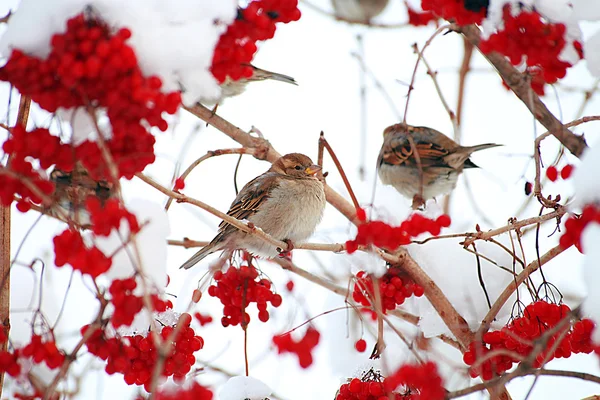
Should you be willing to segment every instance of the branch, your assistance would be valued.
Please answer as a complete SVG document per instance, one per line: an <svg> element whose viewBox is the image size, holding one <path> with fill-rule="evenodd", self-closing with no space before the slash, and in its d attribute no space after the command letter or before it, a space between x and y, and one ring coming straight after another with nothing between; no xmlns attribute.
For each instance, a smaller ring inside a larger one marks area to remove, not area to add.
<svg viewBox="0 0 600 400"><path fill-rule="evenodd" d="M600 384L600 377L592 374L572 371L560 370L554 370L542 369L534 371L532 370L520 370L518 369L510 374L510 378L509 381L515 378L520 377L527 376L535 373L539 375L569 377L576 378ZM496 383L501 380L502 377L498 377L491 380L463 389L448 393L445 399L452 399L460 397L486 389L492 386Z"/></svg>
<svg viewBox="0 0 600 400"><path fill-rule="evenodd" d="M534 117L576 157L580 157L587 146L586 142L583 136L576 135L569 130L552 114L541 100L538 95L533 92L530 86L529 79L512 65L506 57L499 53L495 52L487 54L482 54L496 69L498 73L515 94L525 105L530 110ZM480 29L474 25L466 25L468 26L455 27L456 31L462 33L470 43L479 48L480 40Z"/></svg>
<svg viewBox="0 0 600 400"><path fill-rule="evenodd" d="M0 205L0 328L8 337L10 329L10 293L11 245L11 206L6 206ZM28 120L31 102L30 98L26 96L21 96L20 101L16 124L26 128ZM1 397L4 381L4 373L0 371L0 395ZM6 350L9 341L0 344L0 352ZM7 162L7 167L10 167L10 157ZM10 15L10 11L6 18L7 20Z"/></svg>

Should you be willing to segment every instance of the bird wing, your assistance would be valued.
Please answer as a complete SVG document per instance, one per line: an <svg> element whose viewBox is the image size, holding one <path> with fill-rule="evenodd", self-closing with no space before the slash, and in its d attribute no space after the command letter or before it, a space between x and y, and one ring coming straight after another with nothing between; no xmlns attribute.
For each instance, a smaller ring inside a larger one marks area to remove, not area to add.
<svg viewBox="0 0 600 400"><path fill-rule="evenodd" d="M278 174L269 172L259 176L246 184L238 194L234 201L233 201L227 214L239 220L249 219L260 210L262 204L269 198L272 191L278 184ZM223 220L219 226L219 232L213 241L217 240L238 229Z"/></svg>
<svg viewBox="0 0 600 400"><path fill-rule="evenodd" d="M410 167L417 167L417 161L413 154L414 150L406 136L398 136L394 135L384 142L381 153L381 162L393 165L402 165ZM429 142L417 142L413 144L419 156L422 167L446 167L448 166L444 159L449 153L445 148L437 144Z"/></svg>

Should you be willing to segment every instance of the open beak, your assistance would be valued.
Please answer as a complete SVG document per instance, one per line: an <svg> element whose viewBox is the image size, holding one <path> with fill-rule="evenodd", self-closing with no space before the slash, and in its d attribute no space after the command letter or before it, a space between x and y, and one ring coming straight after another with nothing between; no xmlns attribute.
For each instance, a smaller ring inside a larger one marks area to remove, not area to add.
<svg viewBox="0 0 600 400"><path fill-rule="evenodd" d="M311 165L305 169L306 174L311 176L322 170L322 167L318 165Z"/></svg>

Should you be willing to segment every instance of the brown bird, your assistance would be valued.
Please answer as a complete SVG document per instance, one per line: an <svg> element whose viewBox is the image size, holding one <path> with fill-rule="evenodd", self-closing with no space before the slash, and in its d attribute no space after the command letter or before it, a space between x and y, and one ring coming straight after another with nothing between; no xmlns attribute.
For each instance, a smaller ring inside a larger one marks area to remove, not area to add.
<svg viewBox="0 0 600 400"><path fill-rule="evenodd" d="M252 76L248 78L241 78L240 80L234 81L227 77L225 81L220 85L222 90L221 95L216 101L208 102L202 102L208 104L216 104L218 105L222 103L224 99L231 97L237 96L243 93L249 83L267 80L273 80L287 83L297 85L295 79L289 76L282 74L265 70L252 65L248 65L252 68L253 72Z"/></svg>
<svg viewBox="0 0 600 400"><path fill-rule="evenodd" d="M417 208L423 205L427 199L440 195L448 193L454 189L457 183L458 177L464 168L474 168L478 167L468 158L473 152L489 148L496 147L501 145L491 143L472 146L461 146L437 130L426 127L416 127L400 123L388 127L383 131L384 141L378 159L378 173L382 183L393 186L398 192L407 197L413 199L413 208ZM415 152L415 148L419 157L421 170ZM414 149L411 144L409 138L414 142Z"/></svg>
<svg viewBox="0 0 600 400"><path fill-rule="evenodd" d="M291 153L280 158L264 173L246 184L239 193L231 205L227 214L237 219L249 221L276 239L291 243L306 240L311 236L322 217L326 202L323 184L315 175L322 168L313 163L309 157L299 153ZM269 258L276 257L279 253L276 247L252 235L241 231L222 220L219 226L219 231L214 239L181 266L181 268L189 269L209 254L222 250L246 249L252 254Z"/></svg>
<svg viewBox="0 0 600 400"><path fill-rule="evenodd" d="M78 162L72 171L68 172L55 168L50 174L50 179L55 185L55 190L52 196L54 201L55 206L64 209L69 217L85 227L90 223L88 211L85 208L85 201L90 196L95 196L99 198L102 203L115 195L112 183L103 180L97 181L91 178L87 170ZM49 214L56 215L56 211L51 209Z"/></svg>
<svg viewBox="0 0 600 400"><path fill-rule="evenodd" d="M388 4L388 0L331 0L335 15L337 17L349 22L357 22L369 24L373 18L382 13Z"/></svg>

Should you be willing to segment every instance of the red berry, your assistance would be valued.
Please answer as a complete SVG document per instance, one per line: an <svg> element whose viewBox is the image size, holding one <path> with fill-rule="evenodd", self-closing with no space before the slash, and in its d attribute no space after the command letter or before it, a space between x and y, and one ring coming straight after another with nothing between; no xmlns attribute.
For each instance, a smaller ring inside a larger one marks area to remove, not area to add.
<svg viewBox="0 0 600 400"><path fill-rule="evenodd" d="M355 348L358 352L362 352L361 353L365 351L367 346L366 341L363 339L359 339L355 344Z"/></svg>
<svg viewBox="0 0 600 400"><path fill-rule="evenodd" d="M555 166L551 166L547 168L546 173L547 178L551 181L554 182L557 180L558 176L558 172Z"/></svg>

